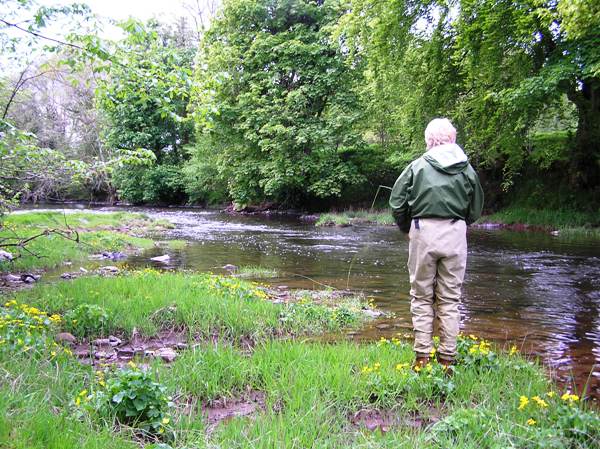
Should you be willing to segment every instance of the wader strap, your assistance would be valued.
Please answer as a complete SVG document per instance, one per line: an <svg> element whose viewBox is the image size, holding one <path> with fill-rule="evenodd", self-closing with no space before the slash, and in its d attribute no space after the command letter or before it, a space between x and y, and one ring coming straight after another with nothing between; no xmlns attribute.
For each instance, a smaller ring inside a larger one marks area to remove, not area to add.
<svg viewBox="0 0 600 449"><path fill-rule="evenodd" d="M416 218L414 219L415 225L415 229L419 230L420 229L419 220L420 219Z"/></svg>

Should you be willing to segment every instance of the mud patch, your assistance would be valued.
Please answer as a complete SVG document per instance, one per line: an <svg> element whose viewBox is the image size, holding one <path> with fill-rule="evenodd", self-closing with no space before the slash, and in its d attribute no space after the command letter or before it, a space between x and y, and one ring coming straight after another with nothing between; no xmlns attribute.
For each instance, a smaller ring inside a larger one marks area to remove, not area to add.
<svg viewBox="0 0 600 449"><path fill-rule="evenodd" d="M415 413L403 414L390 410L368 409L362 409L355 413L349 416L349 420L353 427L358 428L365 428L370 431L380 431L384 433L396 428L403 428L422 429L440 420L440 413L436 408L432 407L424 414Z"/></svg>
<svg viewBox="0 0 600 449"><path fill-rule="evenodd" d="M266 394L260 391L252 390L241 397L237 398L223 398L203 404L202 411L207 423L207 430L210 434L220 422L224 422L237 417L244 417L251 416L266 409L265 402Z"/></svg>

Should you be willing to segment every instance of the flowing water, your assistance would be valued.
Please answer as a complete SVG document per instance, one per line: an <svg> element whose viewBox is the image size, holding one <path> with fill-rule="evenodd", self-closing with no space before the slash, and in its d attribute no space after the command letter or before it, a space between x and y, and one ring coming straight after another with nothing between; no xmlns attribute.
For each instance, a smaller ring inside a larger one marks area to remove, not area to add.
<svg viewBox="0 0 600 449"><path fill-rule="evenodd" d="M470 229L468 234L469 252L462 307L462 328L465 333L473 333L506 345L515 344L528 354L539 355L563 382L575 384L579 392L588 382L588 394L600 398L600 242L583 238L558 237L538 232L518 232L503 230ZM374 297L377 307L395 316L370 323L362 329L348 334L350 338L373 340L411 331L409 286L406 266L408 243L395 227L366 226L342 228L319 228L296 220L234 216L207 211L144 209L150 216L169 219L175 226L166 237L188 240L189 244L181 250L167 250L171 257L169 264L153 263L148 258L163 254L165 250L154 249L129 259L129 265L152 265L165 268L220 272L225 264L240 266L252 265L278 269L280 276L268 282L293 288L317 289L326 286L363 292Z"/></svg>

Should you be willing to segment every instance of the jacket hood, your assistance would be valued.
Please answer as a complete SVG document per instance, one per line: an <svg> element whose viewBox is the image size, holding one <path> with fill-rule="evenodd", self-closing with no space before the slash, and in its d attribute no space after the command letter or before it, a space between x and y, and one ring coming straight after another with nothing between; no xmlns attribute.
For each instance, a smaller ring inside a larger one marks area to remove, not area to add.
<svg viewBox="0 0 600 449"><path fill-rule="evenodd" d="M432 148L424 154L423 158L437 170L444 173L451 174L457 174L463 171L468 165L468 158L460 146L456 144L444 144Z"/></svg>

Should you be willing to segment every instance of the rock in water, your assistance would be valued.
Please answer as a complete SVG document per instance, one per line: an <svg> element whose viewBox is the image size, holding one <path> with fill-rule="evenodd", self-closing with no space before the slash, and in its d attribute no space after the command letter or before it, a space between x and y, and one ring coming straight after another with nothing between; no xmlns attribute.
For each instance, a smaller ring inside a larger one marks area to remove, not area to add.
<svg viewBox="0 0 600 449"><path fill-rule="evenodd" d="M163 256L152 257L150 260L164 263L170 261L170 256L168 255L161 255Z"/></svg>
<svg viewBox="0 0 600 449"><path fill-rule="evenodd" d="M233 272L237 270L239 268L235 265L231 264L227 264L222 267L222 268L228 271Z"/></svg>

